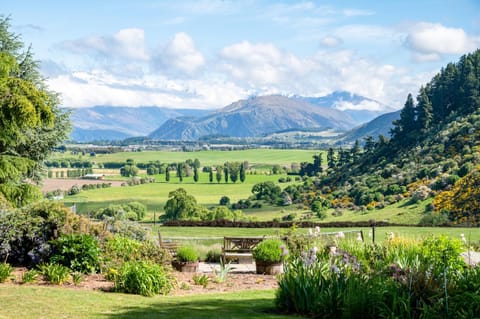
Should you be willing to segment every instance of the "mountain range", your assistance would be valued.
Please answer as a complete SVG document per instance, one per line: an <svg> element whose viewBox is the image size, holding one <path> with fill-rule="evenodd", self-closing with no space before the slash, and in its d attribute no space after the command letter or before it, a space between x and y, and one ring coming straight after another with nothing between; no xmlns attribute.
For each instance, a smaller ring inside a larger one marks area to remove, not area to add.
<svg viewBox="0 0 480 319"><path fill-rule="evenodd" d="M340 132L347 132L371 120L381 114L380 109L389 110L387 106L368 98L342 91L338 91L322 97L283 96L279 95L255 96L235 102L223 108L215 110L195 109L174 109L162 107L132 107L98 106L87 108L71 109L71 118L74 128L71 134L71 139L78 142L87 142L97 140L121 140L129 137L140 136L147 136L152 139L163 140L196 140L205 136L258 137L285 130L296 130L313 129L318 131L327 130L334 130Z"/></svg>

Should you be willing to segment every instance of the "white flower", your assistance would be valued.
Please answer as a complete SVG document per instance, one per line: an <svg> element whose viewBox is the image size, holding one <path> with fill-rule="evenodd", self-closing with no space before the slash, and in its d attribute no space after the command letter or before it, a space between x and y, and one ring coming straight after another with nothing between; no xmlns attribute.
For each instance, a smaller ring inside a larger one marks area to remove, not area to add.
<svg viewBox="0 0 480 319"><path fill-rule="evenodd" d="M315 233L316 235L320 234L320 228L321 227L317 226L315 228Z"/></svg>
<svg viewBox="0 0 480 319"><path fill-rule="evenodd" d="M338 232L336 236L337 238L341 239L345 238L345 234L342 232Z"/></svg>
<svg viewBox="0 0 480 319"><path fill-rule="evenodd" d="M309 235L312 236L313 236L313 233L312 228L309 228L308 231Z"/></svg>

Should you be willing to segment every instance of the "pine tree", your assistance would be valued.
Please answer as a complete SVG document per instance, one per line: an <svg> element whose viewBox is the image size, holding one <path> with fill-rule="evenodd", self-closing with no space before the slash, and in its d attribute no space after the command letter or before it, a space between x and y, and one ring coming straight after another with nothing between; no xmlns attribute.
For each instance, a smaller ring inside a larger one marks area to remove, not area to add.
<svg viewBox="0 0 480 319"><path fill-rule="evenodd" d="M417 105L416 109L417 113L417 130L421 132L421 133L425 133L429 128L432 120L432 105L430 101L427 93L427 89L421 86L419 95L417 97Z"/></svg>
<svg viewBox="0 0 480 319"><path fill-rule="evenodd" d="M244 182L246 177L245 172L245 168L244 163L241 163L240 168L239 175L240 181L243 183Z"/></svg>
<svg viewBox="0 0 480 319"><path fill-rule="evenodd" d="M350 149L351 156L353 161L357 161L360 156L360 152L361 152L358 140L355 140L355 142L351 150Z"/></svg>
<svg viewBox="0 0 480 319"><path fill-rule="evenodd" d="M170 170L168 166L165 171L165 178L166 182L169 182L170 180Z"/></svg>
<svg viewBox="0 0 480 319"><path fill-rule="evenodd" d="M198 169L195 165L194 167L194 177L193 175L194 182L198 182L199 178Z"/></svg>
<svg viewBox="0 0 480 319"><path fill-rule="evenodd" d="M225 166L224 164L224 177L225 183L228 183L229 177L229 173L228 164L227 162Z"/></svg>
<svg viewBox="0 0 480 319"><path fill-rule="evenodd" d="M217 166L216 169L216 177L217 183L220 183L222 179L222 177L223 167L221 166Z"/></svg>
<svg viewBox="0 0 480 319"><path fill-rule="evenodd" d="M408 93L407 99L403 108L400 114L400 119L393 122L394 127L391 132L392 139L397 145L402 146L406 146L410 144L412 139L415 135L414 131L416 127L415 118L416 116L415 111L415 107L412 95Z"/></svg>
<svg viewBox="0 0 480 319"><path fill-rule="evenodd" d="M328 168L333 169L334 169L336 165L336 161L334 149L333 148L329 148L328 150L327 157L327 162Z"/></svg>

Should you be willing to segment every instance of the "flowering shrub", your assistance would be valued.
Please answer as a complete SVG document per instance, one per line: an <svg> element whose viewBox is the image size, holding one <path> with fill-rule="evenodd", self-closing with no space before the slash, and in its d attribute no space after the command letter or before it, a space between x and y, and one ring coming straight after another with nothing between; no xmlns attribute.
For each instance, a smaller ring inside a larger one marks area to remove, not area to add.
<svg viewBox="0 0 480 319"><path fill-rule="evenodd" d="M292 258L286 263L283 274L279 279L279 288L276 294L276 306L283 311L322 318L405 318L471 318L480 316L480 267L468 268L460 257L461 241L442 236L436 237L431 236L419 242L393 237L383 245L367 244L343 240L337 242L338 247L331 250L311 248Z"/></svg>

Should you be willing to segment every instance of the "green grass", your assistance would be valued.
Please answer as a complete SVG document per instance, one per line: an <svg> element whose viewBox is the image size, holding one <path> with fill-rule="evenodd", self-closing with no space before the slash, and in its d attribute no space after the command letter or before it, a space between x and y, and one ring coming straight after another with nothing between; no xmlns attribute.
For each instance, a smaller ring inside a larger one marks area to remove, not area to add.
<svg viewBox="0 0 480 319"><path fill-rule="evenodd" d="M213 166L227 162L240 161L248 161L251 166L255 167L265 165L272 165L277 164L290 166L292 162L299 163L305 161L312 161L312 156L324 151L306 150L290 150L268 149L248 149L250 150L226 151L208 151L186 152L158 151L128 152L124 152L109 154L100 154L93 158L88 156L84 159L90 159L98 163L111 162L124 162L128 159L132 159L136 162L146 163L152 161L158 161L165 163L183 162L189 159L193 159L198 158L202 166Z"/></svg>
<svg viewBox="0 0 480 319"><path fill-rule="evenodd" d="M381 209L375 209L370 211L366 210L364 212L344 210L342 216L332 216L333 209L327 212L327 217L321 222L344 221L366 221L370 220L387 221L391 223L404 224L418 224L424 213L427 205L431 203L432 199L409 205L407 199Z"/></svg>
<svg viewBox="0 0 480 319"><path fill-rule="evenodd" d="M159 296L148 298L140 296L115 293L95 292L75 289L32 286L0 285L0 298L1 302L0 313L0 319L35 318L105 318L125 319L132 318L138 319L145 318L248 318L293 318L274 313L274 291L247 291L231 293L176 297L170 296Z"/></svg>
<svg viewBox="0 0 480 319"><path fill-rule="evenodd" d="M175 227L157 226L152 228L155 234L160 231L164 239L182 239L188 237L192 239L197 238L205 239L208 238L223 238L223 236L273 236L286 234L289 230L288 228L239 228L217 227ZM464 234L467 239L473 242L480 242L480 231L476 228L437 227L375 227L375 237L377 242L381 242L387 239L389 233L393 233L397 237L403 237L415 239L420 239L431 234L436 235L444 234L454 238L460 238L460 234ZM334 232L354 230L363 230L365 241L372 241L371 233L372 228L368 227L360 228L326 228L321 228L321 232ZM296 229L296 232L306 234L308 233L308 229Z"/></svg>
<svg viewBox="0 0 480 319"><path fill-rule="evenodd" d="M281 177L286 175L247 175L244 183L224 183L208 182L208 174L201 173L199 183L194 183L192 177L185 178L181 184L176 177L172 178L169 183L164 182L163 177L157 177L157 182L149 184L127 187L115 187L83 191L76 195L66 197L64 201L67 205L77 204L77 212L83 213L103 207L113 203L121 203L133 201L138 201L146 205L149 212L147 219L151 219L153 212L163 212L163 207L168 198L168 193L179 188L184 188L187 192L195 197L198 203L207 206L218 205L219 201L222 196L228 196L232 203L241 199L245 199L252 195L251 190L253 186L257 183L265 181L272 181L276 182ZM280 185L285 188L289 183L285 183Z"/></svg>

